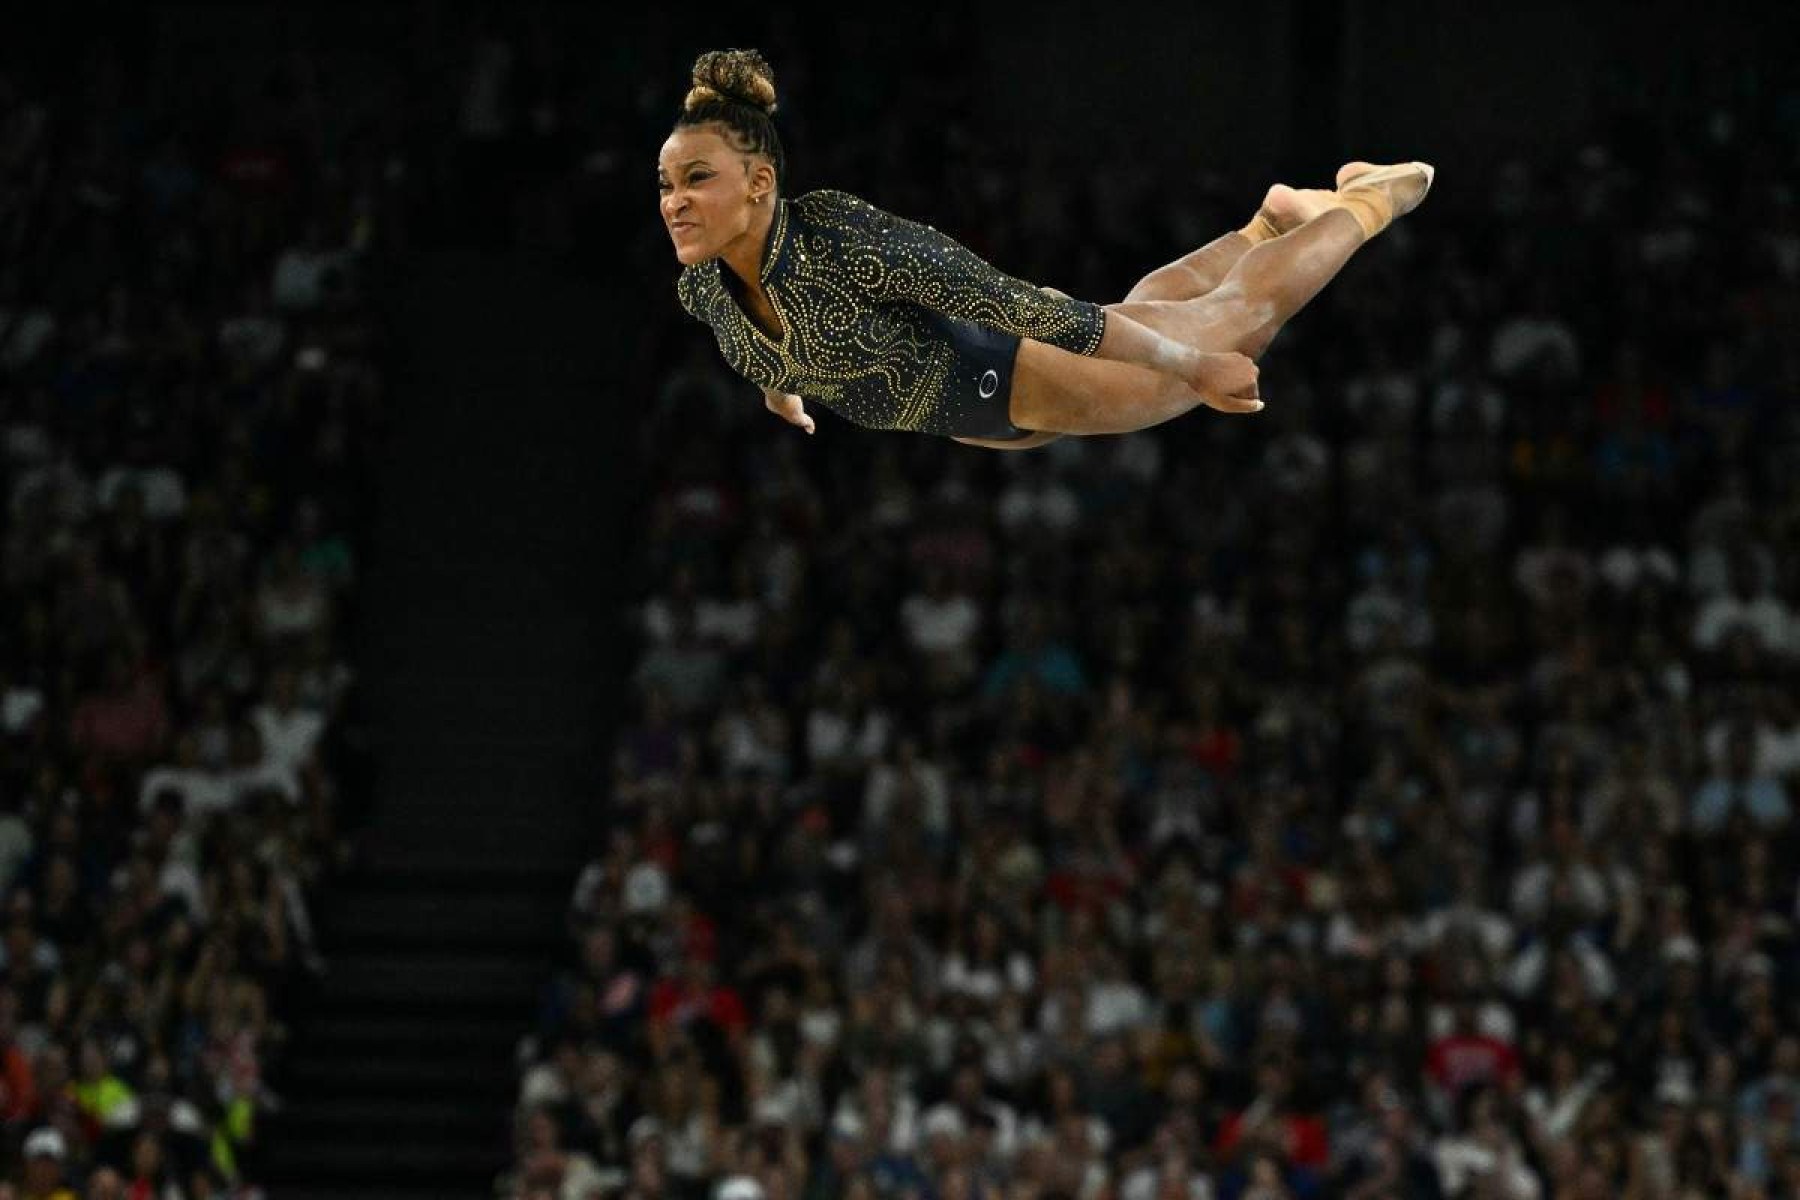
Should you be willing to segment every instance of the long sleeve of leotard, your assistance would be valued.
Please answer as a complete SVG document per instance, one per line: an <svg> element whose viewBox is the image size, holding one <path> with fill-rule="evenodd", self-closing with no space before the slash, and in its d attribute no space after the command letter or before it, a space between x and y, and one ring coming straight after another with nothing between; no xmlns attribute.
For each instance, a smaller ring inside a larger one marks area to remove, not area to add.
<svg viewBox="0 0 1800 1200"><path fill-rule="evenodd" d="M1105 329L1105 313L1097 304L1046 293L1032 284L1001 271L951 237L935 229L886 212L846 192L829 192L833 218L829 223L843 236L840 265L864 295L879 303L908 302L950 318L971 322L1020 337L1048 343L1078 354L1092 355L1100 345Z"/></svg>

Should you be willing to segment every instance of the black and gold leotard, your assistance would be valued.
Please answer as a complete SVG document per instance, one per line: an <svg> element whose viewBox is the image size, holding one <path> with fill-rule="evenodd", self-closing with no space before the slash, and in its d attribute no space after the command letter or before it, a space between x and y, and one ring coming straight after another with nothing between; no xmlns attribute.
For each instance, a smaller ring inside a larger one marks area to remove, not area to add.
<svg viewBox="0 0 1800 1200"><path fill-rule="evenodd" d="M1095 304L1052 295L999 270L938 230L889 214L842 190L819 190L777 204L761 268L761 281L784 329L777 340L753 323L740 301L741 284L718 258L685 267L677 283L683 308L711 327L725 359L735 371L760 386L813 399L863 427L964 436L1010 436L1005 413L1012 360L1020 337L1042 341L1085 356L1095 353L1104 333L1104 311Z"/></svg>

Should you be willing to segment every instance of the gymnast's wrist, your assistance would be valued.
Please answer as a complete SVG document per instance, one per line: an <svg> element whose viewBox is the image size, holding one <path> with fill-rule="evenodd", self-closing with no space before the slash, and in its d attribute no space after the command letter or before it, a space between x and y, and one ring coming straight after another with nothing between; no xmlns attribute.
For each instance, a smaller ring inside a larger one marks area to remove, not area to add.
<svg viewBox="0 0 1800 1200"><path fill-rule="evenodd" d="M1153 348L1150 365L1160 372L1183 379L1191 379L1203 369L1207 356L1195 349L1168 338L1159 336L1157 343Z"/></svg>

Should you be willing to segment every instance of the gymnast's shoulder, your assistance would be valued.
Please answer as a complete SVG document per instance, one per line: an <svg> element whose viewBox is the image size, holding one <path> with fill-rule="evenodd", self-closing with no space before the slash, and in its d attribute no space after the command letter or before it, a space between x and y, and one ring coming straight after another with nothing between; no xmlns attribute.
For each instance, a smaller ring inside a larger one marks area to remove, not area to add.
<svg viewBox="0 0 1800 1200"><path fill-rule="evenodd" d="M676 278L676 290L682 307L691 315L703 320L707 320L713 304L722 291L717 258L685 265Z"/></svg>
<svg viewBox="0 0 1800 1200"><path fill-rule="evenodd" d="M818 189L794 198L791 202L800 216L810 223L827 227L854 229L877 227L889 215L869 202L851 193L837 189Z"/></svg>

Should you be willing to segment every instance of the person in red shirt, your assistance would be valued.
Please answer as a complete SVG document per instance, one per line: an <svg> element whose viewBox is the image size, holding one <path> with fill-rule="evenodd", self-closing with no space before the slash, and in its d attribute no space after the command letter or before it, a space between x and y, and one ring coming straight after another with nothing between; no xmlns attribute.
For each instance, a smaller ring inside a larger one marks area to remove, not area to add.
<svg viewBox="0 0 1800 1200"><path fill-rule="evenodd" d="M1291 861L1282 844L1282 829L1274 819L1259 819L1250 831L1249 856L1236 869L1231 879L1229 897L1233 916L1243 922L1257 922L1268 928L1278 924L1283 914L1292 912L1305 903L1311 884L1310 874L1305 867Z"/></svg>
<svg viewBox="0 0 1800 1200"><path fill-rule="evenodd" d="M1222 1161L1238 1157L1256 1146L1278 1150L1284 1163L1311 1172L1321 1172L1329 1160L1329 1140L1325 1122L1319 1116L1302 1113L1292 1102L1292 1071L1286 1062L1272 1055L1262 1061L1257 1070L1258 1092L1249 1105L1224 1119L1216 1139L1215 1150Z"/></svg>
<svg viewBox="0 0 1800 1200"><path fill-rule="evenodd" d="M653 989L649 1005L651 1021L660 1033L667 1033L699 1021L709 1022L730 1040L734 1042L744 1034L748 1023L747 1010L740 995L733 987L716 982L713 958L703 945L695 945L686 952L679 975L662 977Z"/></svg>
<svg viewBox="0 0 1800 1200"><path fill-rule="evenodd" d="M24 1120L36 1110L37 1094L34 1073L29 1059L7 1035L0 1051L0 1122L8 1125Z"/></svg>
<svg viewBox="0 0 1800 1200"><path fill-rule="evenodd" d="M69 741L78 752L110 761L145 762L161 750L169 737L170 723L160 684L151 670L134 668L124 654L115 652L108 658L103 685L79 700L70 719Z"/></svg>
<svg viewBox="0 0 1800 1200"><path fill-rule="evenodd" d="M1511 1044L1480 1029L1476 1006L1471 999L1465 998L1456 1003L1453 1030L1432 1042L1427 1052L1426 1073L1432 1085L1439 1090L1447 1101L1453 1102L1469 1087L1483 1085L1510 1088L1520 1080L1521 1065L1517 1052Z"/></svg>
<svg viewBox="0 0 1800 1200"><path fill-rule="evenodd" d="M163 1144L152 1132L140 1133L133 1143L131 1155L131 1177L124 1193L125 1200L156 1200L165 1195L165 1190L175 1183L175 1174L168 1161Z"/></svg>

